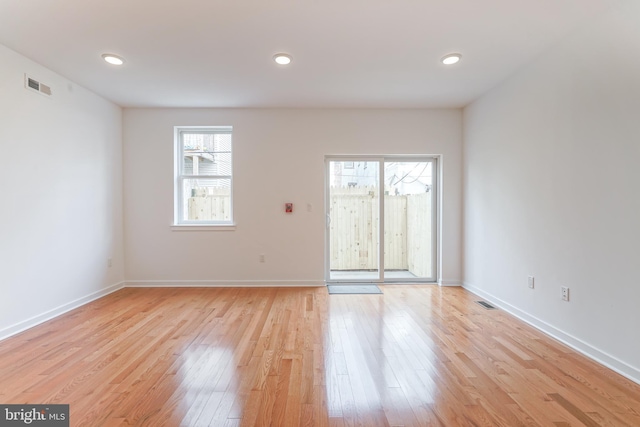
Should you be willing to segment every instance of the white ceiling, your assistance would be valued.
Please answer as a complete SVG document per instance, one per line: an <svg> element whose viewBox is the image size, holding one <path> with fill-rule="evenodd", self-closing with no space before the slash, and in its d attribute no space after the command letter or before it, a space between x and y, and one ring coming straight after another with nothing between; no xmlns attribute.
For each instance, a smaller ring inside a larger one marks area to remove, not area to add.
<svg viewBox="0 0 640 427"><path fill-rule="evenodd" d="M524 65L576 27L611 7L617 0L194 0L0 0L0 43L122 106L191 107L463 107ZM103 62L100 54L108 52L123 56L127 63L118 69ZM438 61L449 52L462 52L462 62L447 68ZM276 52L287 52L294 57L291 65L283 68L271 60Z"/></svg>

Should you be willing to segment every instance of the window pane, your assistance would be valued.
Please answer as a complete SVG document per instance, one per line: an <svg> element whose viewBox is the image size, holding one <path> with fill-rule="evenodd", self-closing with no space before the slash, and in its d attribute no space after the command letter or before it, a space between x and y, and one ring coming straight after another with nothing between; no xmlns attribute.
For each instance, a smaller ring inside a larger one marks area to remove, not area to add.
<svg viewBox="0 0 640 427"><path fill-rule="evenodd" d="M183 182L183 205L184 219L190 221L231 221L231 179L221 179L209 178L207 179L185 179Z"/></svg>
<svg viewBox="0 0 640 427"><path fill-rule="evenodd" d="M384 200L384 263L386 279L410 279L414 278L429 279L435 279L434 233L432 229L434 212L433 189L433 162L405 162L389 161L384 164L385 195Z"/></svg>
<svg viewBox="0 0 640 427"><path fill-rule="evenodd" d="M183 173L186 175L208 175L212 176L221 175L231 175L231 134L223 133L193 133L183 132L182 137L183 151L184 155L183 162Z"/></svg>

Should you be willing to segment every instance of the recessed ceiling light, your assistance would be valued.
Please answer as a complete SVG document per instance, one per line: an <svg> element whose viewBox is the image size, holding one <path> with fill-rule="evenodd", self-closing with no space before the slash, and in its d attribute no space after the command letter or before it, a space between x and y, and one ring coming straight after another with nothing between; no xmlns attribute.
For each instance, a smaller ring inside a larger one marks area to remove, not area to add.
<svg viewBox="0 0 640 427"><path fill-rule="evenodd" d="M460 61L461 57L461 54L457 53L453 53L445 56L441 59L441 62L446 65L451 65L455 64Z"/></svg>
<svg viewBox="0 0 640 427"><path fill-rule="evenodd" d="M275 62L281 65L287 65L291 63L292 59L293 58L289 55L284 53L279 53L273 56L273 58Z"/></svg>
<svg viewBox="0 0 640 427"><path fill-rule="evenodd" d="M102 57L104 60L110 64L115 65L123 65L124 63L124 59L116 55L112 54L103 54Z"/></svg>

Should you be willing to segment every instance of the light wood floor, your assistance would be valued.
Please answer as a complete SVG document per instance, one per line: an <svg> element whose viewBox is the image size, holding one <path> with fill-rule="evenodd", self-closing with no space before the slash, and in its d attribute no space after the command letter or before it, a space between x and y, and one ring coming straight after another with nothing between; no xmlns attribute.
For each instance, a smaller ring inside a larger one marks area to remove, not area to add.
<svg viewBox="0 0 640 427"><path fill-rule="evenodd" d="M124 289L0 343L0 403L70 403L71 426L236 426L241 425L328 426L640 426L640 386L591 361L499 310L488 311L473 302L479 298L459 288L415 286L384 286L384 295L328 295L325 288L258 288Z"/></svg>

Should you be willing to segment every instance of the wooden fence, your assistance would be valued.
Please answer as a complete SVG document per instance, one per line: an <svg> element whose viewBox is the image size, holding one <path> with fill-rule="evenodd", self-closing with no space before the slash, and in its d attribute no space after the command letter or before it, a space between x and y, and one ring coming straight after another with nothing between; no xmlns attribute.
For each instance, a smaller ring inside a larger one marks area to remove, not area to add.
<svg viewBox="0 0 640 427"><path fill-rule="evenodd" d="M332 188L330 200L330 266L331 270L374 270L378 268L377 250L379 233L378 228L378 204L377 189L356 187L354 188ZM385 270L407 270L419 277L430 277L432 269L431 262L432 249L431 244L431 193L424 193L412 195L386 195L384 199L385 207L384 242Z"/></svg>
<svg viewBox="0 0 640 427"><path fill-rule="evenodd" d="M209 189L202 189L193 197L187 198L188 210L188 220L205 220L228 221L230 217L231 210L230 201L229 189L224 189L213 188Z"/></svg>
<svg viewBox="0 0 640 427"><path fill-rule="evenodd" d="M418 277L432 277L432 253L433 249L432 242L432 193L420 193L422 194L407 195L407 254L408 270Z"/></svg>

